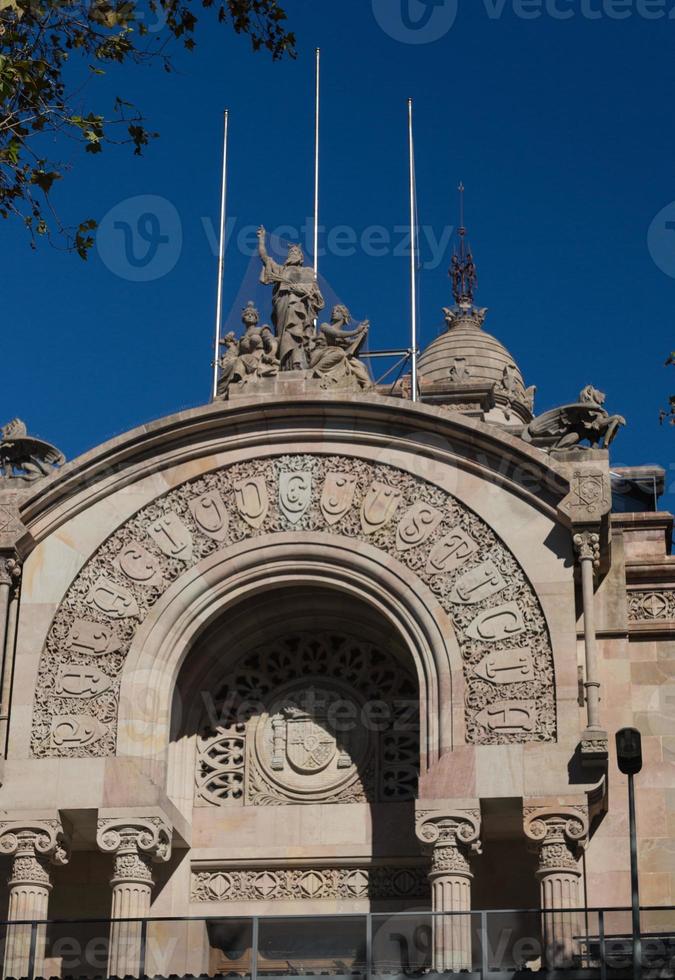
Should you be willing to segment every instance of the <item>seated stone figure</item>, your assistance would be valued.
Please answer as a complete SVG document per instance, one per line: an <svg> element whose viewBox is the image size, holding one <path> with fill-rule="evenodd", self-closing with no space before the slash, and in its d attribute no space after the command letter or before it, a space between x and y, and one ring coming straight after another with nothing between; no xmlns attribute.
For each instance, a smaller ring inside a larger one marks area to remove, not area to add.
<svg viewBox="0 0 675 980"><path fill-rule="evenodd" d="M372 387L372 382L366 367L358 358L358 354L366 339L370 322L366 320L353 329L348 329L353 317L344 305L336 305L332 311L330 323L321 324L309 355L309 365L312 376L322 380L325 387L337 386L367 388Z"/></svg>
<svg viewBox="0 0 675 980"><path fill-rule="evenodd" d="M217 390L219 397L226 398L231 384L244 383L254 378L272 377L278 373L279 365L277 354L278 343L268 324L258 326L260 315L251 300L241 314L245 329L241 338L237 340L234 332L230 332L219 342L226 349L219 362L221 373Z"/></svg>

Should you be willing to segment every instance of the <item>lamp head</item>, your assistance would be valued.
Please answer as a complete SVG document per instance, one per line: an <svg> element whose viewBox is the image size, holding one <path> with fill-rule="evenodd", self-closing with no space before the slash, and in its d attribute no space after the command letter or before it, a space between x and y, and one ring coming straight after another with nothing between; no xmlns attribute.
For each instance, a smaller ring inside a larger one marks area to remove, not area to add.
<svg viewBox="0 0 675 980"><path fill-rule="evenodd" d="M642 749L640 732L634 728L623 728L616 732L616 742L618 765L620 771L626 775L634 775L640 772L642 768Z"/></svg>

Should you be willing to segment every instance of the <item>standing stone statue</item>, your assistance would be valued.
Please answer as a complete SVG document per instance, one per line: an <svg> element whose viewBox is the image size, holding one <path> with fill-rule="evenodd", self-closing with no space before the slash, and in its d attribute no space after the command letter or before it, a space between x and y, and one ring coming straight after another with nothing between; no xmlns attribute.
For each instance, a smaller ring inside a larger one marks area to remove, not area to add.
<svg viewBox="0 0 675 980"><path fill-rule="evenodd" d="M265 229L261 226L258 231L258 250L263 266L260 283L273 286L272 302L273 306L272 319L278 342L278 355L281 371L308 369L308 351L315 333L314 323L319 312L325 304L311 267L305 266L303 252L299 245L289 245L287 258L283 265L277 263L267 254Z"/></svg>

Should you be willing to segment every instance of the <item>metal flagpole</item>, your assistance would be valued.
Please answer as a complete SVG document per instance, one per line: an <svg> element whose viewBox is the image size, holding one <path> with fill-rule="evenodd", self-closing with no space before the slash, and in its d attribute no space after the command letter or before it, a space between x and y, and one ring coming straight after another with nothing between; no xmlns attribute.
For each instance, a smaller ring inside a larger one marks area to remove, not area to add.
<svg viewBox="0 0 675 980"><path fill-rule="evenodd" d="M313 265L315 278L318 277L318 233L319 211L319 134L320 112L320 49L316 47L315 54L315 131L314 154L314 224L313 247Z"/></svg>
<svg viewBox="0 0 675 980"><path fill-rule="evenodd" d="M222 298L224 270L225 226L226 202L227 174L228 126L229 110L224 109L224 120L223 155L221 191L219 252L217 298L214 345L214 354L212 392L212 400L215 400L217 394L218 376L219 369L218 364L220 348L222 313Z"/></svg>
<svg viewBox="0 0 675 980"><path fill-rule="evenodd" d="M413 140L413 101L409 98L408 105L409 176L410 214L411 248L411 261L410 265L411 287L411 400L418 401L417 362L418 345L417 340L417 284L416 280L417 248L417 233L415 199L414 145Z"/></svg>

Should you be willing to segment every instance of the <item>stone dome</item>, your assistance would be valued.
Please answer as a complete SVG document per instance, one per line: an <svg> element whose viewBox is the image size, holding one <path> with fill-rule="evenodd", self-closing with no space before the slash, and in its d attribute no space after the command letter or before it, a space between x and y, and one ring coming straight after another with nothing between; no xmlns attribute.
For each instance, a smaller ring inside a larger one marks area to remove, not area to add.
<svg viewBox="0 0 675 980"><path fill-rule="evenodd" d="M444 311L448 329L431 343L421 354L418 361L418 379L422 396L427 392L442 396L442 392L454 393L461 389L492 389L496 406L502 409L506 408L505 417L509 419L512 408L517 416L527 421L531 418L533 389L526 390L522 375L513 357L500 341L482 328L488 310L460 306Z"/></svg>

